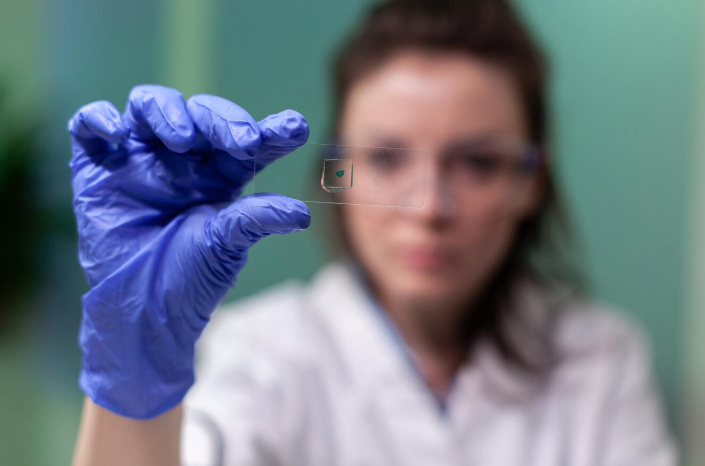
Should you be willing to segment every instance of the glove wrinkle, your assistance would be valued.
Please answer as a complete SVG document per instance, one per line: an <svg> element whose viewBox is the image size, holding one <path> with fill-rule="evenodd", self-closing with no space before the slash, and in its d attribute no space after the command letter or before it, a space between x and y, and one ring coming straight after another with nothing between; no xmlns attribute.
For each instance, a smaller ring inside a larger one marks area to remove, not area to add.
<svg viewBox="0 0 705 466"><path fill-rule="evenodd" d="M211 106L207 106L197 98L204 96L194 96L189 101L188 106L196 107L202 111L197 111L190 109L192 115L197 112L199 115L205 115L209 122L210 131L207 135L207 138L216 148L226 152L230 155L241 160L240 154L244 154L247 159L252 159L262 143L260 127L256 125L241 119L235 120L228 119ZM222 138L222 135L228 135L227 141ZM225 126L226 130L221 126Z"/></svg>

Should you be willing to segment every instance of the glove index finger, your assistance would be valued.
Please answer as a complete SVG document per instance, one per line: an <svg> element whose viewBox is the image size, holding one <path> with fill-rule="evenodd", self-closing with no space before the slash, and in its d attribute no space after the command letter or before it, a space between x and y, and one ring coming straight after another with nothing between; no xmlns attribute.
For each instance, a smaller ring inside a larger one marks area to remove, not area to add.
<svg viewBox="0 0 705 466"><path fill-rule="evenodd" d="M104 101L98 101L86 105L80 108L70 119L67 126L67 130L76 137L83 139L91 139L98 138L108 142L117 143L121 143L126 141L130 134L130 129L118 111L110 102Z"/></svg>
<svg viewBox="0 0 705 466"><path fill-rule="evenodd" d="M195 139L195 129L182 94L175 89L156 85L142 85L136 87L131 91L126 110L126 118L136 138L143 141L158 139L162 141L167 148L178 153L184 153L193 147Z"/></svg>
<svg viewBox="0 0 705 466"><path fill-rule="evenodd" d="M263 145L295 149L303 145L307 142L310 133L308 124L305 118L300 113L293 110L285 110L277 114L271 115L262 120L258 123L262 132L262 141Z"/></svg>
<svg viewBox="0 0 705 466"><path fill-rule="evenodd" d="M90 156L103 153L110 149L110 145L123 143L129 138L130 128L117 110L112 104L106 101L97 101L81 107L68 121L67 129L72 136L72 164L82 156L86 155Z"/></svg>

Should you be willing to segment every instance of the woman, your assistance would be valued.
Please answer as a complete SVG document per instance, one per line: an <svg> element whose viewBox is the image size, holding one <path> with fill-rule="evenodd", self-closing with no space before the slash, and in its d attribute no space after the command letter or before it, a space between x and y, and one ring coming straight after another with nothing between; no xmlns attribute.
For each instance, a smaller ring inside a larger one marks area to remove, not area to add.
<svg viewBox="0 0 705 466"><path fill-rule="evenodd" d="M194 96L186 103L177 91L152 85L134 88L123 116L106 101L84 106L69 123L74 142L72 166L81 260L92 288L85 296L81 340L85 360L80 382L87 395L74 464L178 464L180 429L185 415L184 464L361 465L671 465L677 462L652 384L647 354L640 335L628 321L579 297L554 239L562 227L548 148L545 65L539 52L507 3L497 0L395 0L376 6L336 60L337 105L336 138L362 146L422 149L429 153L424 207L416 210L342 205L335 210L345 259L322 270L310 285L287 284L238 304L236 312L219 310L199 346L204 363L192 389L194 344L246 260L248 247L266 235L306 229L311 219L304 203L273 194L235 198L254 172L303 144L309 135L304 117L290 110L257 122L235 104L213 96ZM373 160L388 163L384 151Z"/></svg>

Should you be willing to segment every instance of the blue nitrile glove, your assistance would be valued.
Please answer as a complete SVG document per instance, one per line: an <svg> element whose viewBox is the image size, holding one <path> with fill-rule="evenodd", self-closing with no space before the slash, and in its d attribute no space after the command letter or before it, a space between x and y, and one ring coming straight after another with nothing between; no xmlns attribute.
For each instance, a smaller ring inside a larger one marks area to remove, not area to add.
<svg viewBox="0 0 705 466"><path fill-rule="evenodd" d="M67 124L73 140L72 180L79 237L79 258L91 289L83 298L83 316L79 340L84 356L79 383L87 395L97 404L124 416L143 419L154 417L179 404L194 380L194 345L214 309L234 283L240 269L245 265L248 248L270 233L288 233L308 228L311 216L305 203L275 194L245 196L235 200L255 172L307 142L308 124L301 114L288 110L257 122L236 104L215 96L195 95L186 103L179 91L159 86L138 86L132 90L124 116L106 101L94 102L80 109Z"/></svg>

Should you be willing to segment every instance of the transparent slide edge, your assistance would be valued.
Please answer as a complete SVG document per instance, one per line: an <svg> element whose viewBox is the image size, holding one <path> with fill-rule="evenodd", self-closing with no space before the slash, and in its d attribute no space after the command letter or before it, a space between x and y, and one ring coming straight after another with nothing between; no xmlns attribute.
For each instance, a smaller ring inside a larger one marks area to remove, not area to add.
<svg viewBox="0 0 705 466"><path fill-rule="evenodd" d="M429 154L424 150L402 148L338 144L320 144L310 143L275 161L259 172L255 173L252 185L252 194L277 193L301 200L307 203L359 205L383 207L420 208L424 205L426 186L426 174Z"/></svg>

